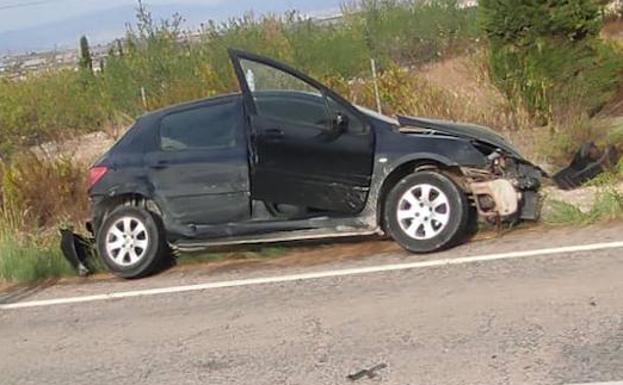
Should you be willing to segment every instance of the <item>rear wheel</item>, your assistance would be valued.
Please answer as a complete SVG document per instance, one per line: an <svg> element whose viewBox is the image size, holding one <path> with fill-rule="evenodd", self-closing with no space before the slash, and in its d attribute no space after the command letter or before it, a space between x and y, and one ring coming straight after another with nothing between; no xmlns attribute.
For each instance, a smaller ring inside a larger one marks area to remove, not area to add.
<svg viewBox="0 0 623 385"><path fill-rule="evenodd" d="M125 278L139 278L153 273L163 266L168 256L168 250L160 220L152 213L143 208L131 206L120 206L110 213L99 228L97 236L97 246L100 257L109 270L116 275Z"/></svg>
<svg viewBox="0 0 623 385"><path fill-rule="evenodd" d="M457 185L449 178L441 173L427 171L406 176L394 186L387 196L384 209L384 222L386 230L392 238L407 250L418 253L432 252L453 246L463 239L470 215L469 204L465 195Z"/></svg>

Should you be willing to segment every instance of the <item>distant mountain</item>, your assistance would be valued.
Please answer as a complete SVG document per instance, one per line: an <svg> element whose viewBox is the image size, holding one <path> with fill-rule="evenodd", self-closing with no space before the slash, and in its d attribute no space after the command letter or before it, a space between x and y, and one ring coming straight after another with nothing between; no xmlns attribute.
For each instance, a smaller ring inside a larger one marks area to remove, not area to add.
<svg viewBox="0 0 623 385"><path fill-rule="evenodd" d="M52 23L16 30L0 32L0 53L20 53L34 51L42 51L60 48L77 47L80 35L87 35L92 44L105 43L124 35L127 23L135 24L136 10L135 6L125 6L102 11L94 12ZM165 5L149 6L148 8L155 20L168 18L175 13L181 14L186 21L185 27L194 27L209 20L224 21L232 17L240 17L246 12L251 10L256 14L276 13L281 14L288 10L295 9L303 13L312 13L338 9L339 0L315 0L311 6L309 1L303 0L265 0L251 8L247 3L240 1L230 1L223 5L206 5L185 3Z"/></svg>

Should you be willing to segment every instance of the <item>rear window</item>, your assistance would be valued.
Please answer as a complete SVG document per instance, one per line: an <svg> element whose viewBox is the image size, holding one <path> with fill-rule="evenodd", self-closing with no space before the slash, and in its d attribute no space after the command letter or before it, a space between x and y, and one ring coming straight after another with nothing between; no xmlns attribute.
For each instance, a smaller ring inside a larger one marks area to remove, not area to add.
<svg viewBox="0 0 623 385"><path fill-rule="evenodd" d="M162 119L160 125L160 147L166 151L178 151L192 149L198 149L232 147L236 145L236 128L239 121L239 113L236 102L228 102L194 108L169 114Z"/></svg>

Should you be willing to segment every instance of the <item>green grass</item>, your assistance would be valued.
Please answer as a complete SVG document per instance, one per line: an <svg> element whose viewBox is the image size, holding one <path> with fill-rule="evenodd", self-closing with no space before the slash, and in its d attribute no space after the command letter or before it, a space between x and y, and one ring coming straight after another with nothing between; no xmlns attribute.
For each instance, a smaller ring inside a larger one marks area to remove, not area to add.
<svg viewBox="0 0 623 385"><path fill-rule="evenodd" d="M544 218L544 222L548 224L560 226L565 225L581 225L590 223L589 216L574 205L562 201L554 200L549 202L550 207L550 211Z"/></svg>
<svg viewBox="0 0 623 385"><path fill-rule="evenodd" d="M4 205L0 207L0 282L11 283L31 282L75 274L72 267L65 259L60 249L60 237L44 232L41 228L33 229L34 221L26 219L25 212L17 211L10 201L5 200ZM23 231L30 226L30 231Z"/></svg>
<svg viewBox="0 0 623 385"><path fill-rule="evenodd" d="M585 212L573 205L565 202L553 200L549 202L550 208L548 215L544 219L544 223L552 225L586 225L600 222L604 222L623 219L623 194L611 187L607 187L599 190L595 198L593 205L589 211Z"/></svg>
<svg viewBox="0 0 623 385"><path fill-rule="evenodd" d="M4 231L0 238L0 281L12 283L27 282L31 282L49 278L65 276L74 274L72 268L64 258L59 248L52 246L43 246L33 241L18 239L15 235Z"/></svg>

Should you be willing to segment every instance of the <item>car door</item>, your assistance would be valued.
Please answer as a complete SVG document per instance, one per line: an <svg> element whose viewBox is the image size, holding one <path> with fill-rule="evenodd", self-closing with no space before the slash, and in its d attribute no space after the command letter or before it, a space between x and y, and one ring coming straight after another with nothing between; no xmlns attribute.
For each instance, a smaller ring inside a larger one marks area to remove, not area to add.
<svg viewBox="0 0 623 385"><path fill-rule="evenodd" d="M147 155L146 160L149 170L149 177L159 201L163 202L168 214L173 216L177 223L190 225L215 224L241 221L250 218L250 209L247 144L243 129L242 108L240 98L226 98L206 102L188 107L179 108L166 114L160 119L157 133L158 150Z"/></svg>
<svg viewBox="0 0 623 385"><path fill-rule="evenodd" d="M347 102L317 82L284 65L262 57L237 51L229 51L240 82L252 138L251 191L253 199L263 200L273 203L285 203L341 213L353 214L361 211L365 205L370 185L374 151L374 135L366 119L361 113Z"/></svg>

